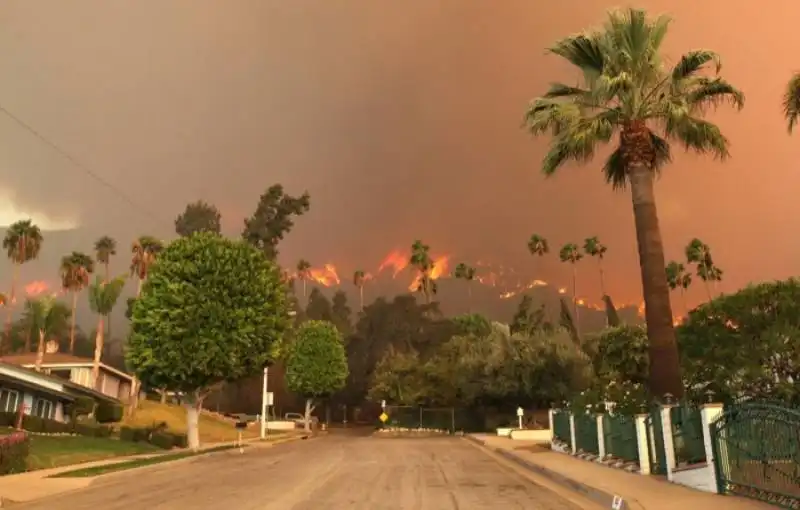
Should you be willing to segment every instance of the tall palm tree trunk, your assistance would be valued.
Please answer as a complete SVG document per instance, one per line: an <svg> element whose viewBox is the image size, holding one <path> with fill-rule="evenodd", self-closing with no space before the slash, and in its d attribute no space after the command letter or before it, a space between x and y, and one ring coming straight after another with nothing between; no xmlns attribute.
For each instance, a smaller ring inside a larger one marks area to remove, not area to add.
<svg viewBox="0 0 800 510"><path fill-rule="evenodd" d="M72 312L71 316L70 337L70 341L69 352L74 355L75 341L76 314L77 304L77 291L72 291Z"/></svg>
<svg viewBox="0 0 800 510"><path fill-rule="evenodd" d="M99 374L102 352L104 344L104 315L99 315L95 341L95 346L92 370L92 389L98 391L97 384L99 378Z"/></svg>
<svg viewBox="0 0 800 510"><path fill-rule="evenodd" d="M15 263L12 263L12 279L10 295L6 306L7 310L5 329L5 345L0 346L0 351L4 351L7 347L9 353L12 350L12 341L11 336L13 312L13 308L16 298L15 293L18 274L19 264Z"/></svg>
<svg viewBox="0 0 800 510"><path fill-rule="evenodd" d="M575 326L578 336L580 333L579 310L578 304L577 289L577 265L573 262L573 301L573 311Z"/></svg>
<svg viewBox="0 0 800 510"><path fill-rule="evenodd" d="M359 286L360 302L360 309L363 313L364 307L364 288L363 283Z"/></svg>
<svg viewBox="0 0 800 510"><path fill-rule="evenodd" d="M598 260L599 275L600 277L601 297L607 296L606 295L604 276L604 269L602 264L602 260L600 257Z"/></svg>
<svg viewBox="0 0 800 510"><path fill-rule="evenodd" d="M665 257L655 200L653 176L652 170L644 164L630 165L628 170L631 187L631 194L634 213L641 272L649 348L650 370L650 391L653 398L661 399L666 393L678 398L682 397L684 392L675 333L667 279L665 271ZM646 144L649 151L649 140Z"/></svg>
<svg viewBox="0 0 800 510"><path fill-rule="evenodd" d="M42 366L44 358L45 350L45 330L39 330L39 337L37 350L37 354L35 362L35 369L38 373L42 370Z"/></svg>
<svg viewBox="0 0 800 510"><path fill-rule="evenodd" d="M681 300L684 314L684 317L688 317L688 308L685 296L685 289L681 288L680 291Z"/></svg>
<svg viewBox="0 0 800 510"><path fill-rule="evenodd" d="M33 326L29 324L26 333L25 341L24 346L24 351L26 354L31 352L32 346L32 340Z"/></svg>
<svg viewBox="0 0 800 510"><path fill-rule="evenodd" d="M468 313L472 313L472 286L471 282L467 282L468 298Z"/></svg>
<svg viewBox="0 0 800 510"><path fill-rule="evenodd" d="M111 316L109 315L105 322L106 322L106 338L111 339ZM105 278L104 283L110 282L110 264L108 261L104 263L105 271Z"/></svg>
<svg viewBox="0 0 800 510"><path fill-rule="evenodd" d="M709 302L713 300L712 292L709 284L707 280L704 280L704 285L707 295Z"/></svg>

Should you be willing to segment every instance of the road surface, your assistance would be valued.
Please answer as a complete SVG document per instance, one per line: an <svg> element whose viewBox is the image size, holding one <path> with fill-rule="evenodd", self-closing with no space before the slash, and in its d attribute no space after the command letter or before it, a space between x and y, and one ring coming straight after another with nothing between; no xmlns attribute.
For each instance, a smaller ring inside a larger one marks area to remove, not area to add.
<svg viewBox="0 0 800 510"><path fill-rule="evenodd" d="M166 464L98 479L89 488L52 498L13 506L19 510L218 510L224 508L244 510L482 510L494 508L536 510L578 510L578 507L545 488L534 484L465 441L457 438L401 439L333 434L326 437L263 448L247 448L243 454L236 451L227 451L174 464Z"/></svg>

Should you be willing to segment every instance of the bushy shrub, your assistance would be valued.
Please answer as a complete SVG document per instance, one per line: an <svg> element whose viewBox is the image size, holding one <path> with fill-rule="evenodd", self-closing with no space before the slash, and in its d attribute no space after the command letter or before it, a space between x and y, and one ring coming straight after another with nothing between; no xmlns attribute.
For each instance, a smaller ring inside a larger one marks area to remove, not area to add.
<svg viewBox="0 0 800 510"><path fill-rule="evenodd" d="M120 439L124 441L137 442L147 442L149 439L152 431L148 428L143 428L124 426L120 428Z"/></svg>
<svg viewBox="0 0 800 510"><path fill-rule="evenodd" d="M0 427L13 427L16 425L17 413L5 412L0 412Z"/></svg>
<svg viewBox="0 0 800 510"><path fill-rule="evenodd" d="M29 440L24 433L16 433L0 438L0 475L4 475L24 472L27 468L27 459L29 452Z"/></svg>
<svg viewBox="0 0 800 510"><path fill-rule="evenodd" d="M150 443L160 448L165 449L171 449L174 445L174 436L168 432L154 432L150 438Z"/></svg>
<svg viewBox="0 0 800 510"><path fill-rule="evenodd" d="M25 415L23 418L22 428L27 431L39 433L45 432L45 426L44 419L36 416L29 415Z"/></svg>
<svg viewBox="0 0 800 510"><path fill-rule="evenodd" d="M174 446L178 448L188 448L188 436L183 433L172 433Z"/></svg>
<svg viewBox="0 0 800 510"><path fill-rule="evenodd" d="M104 402L100 402L95 409L95 418L98 423L113 423L121 421L123 416L123 408L121 405Z"/></svg>
<svg viewBox="0 0 800 510"><path fill-rule="evenodd" d="M79 435L89 437L110 437L113 431L111 427L103 425L99 425L90 423L76 423L74 426L74 432Z"/></svg>
<svg viewBox="0 0 800 510"><path fill-rule="evenodd" d="M68 406L67 414L72 418L72 421L76 421L78 417L90 415L94 411L96 403L91 397L79 396Z"/></svg>
<svg viewBox="0 0 800 510"><path fill-rule="evenodd" d="M42 422L43 428L42 432L49 433L68 433L72 432L72 428L70 424L54 420L47 419L43 419Z"/></svg>

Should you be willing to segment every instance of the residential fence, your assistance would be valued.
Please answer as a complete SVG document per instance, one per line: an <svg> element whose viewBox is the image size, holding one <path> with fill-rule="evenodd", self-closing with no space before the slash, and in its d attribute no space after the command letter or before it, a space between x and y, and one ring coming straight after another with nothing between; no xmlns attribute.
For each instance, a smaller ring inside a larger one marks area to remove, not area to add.
<svg viewBox="0 0 800 510"><path fill-rule="evenodd" d="M551 414L551 428L555 446L572 454L629 467L644 475L655 474L666 475L669 481L716 493L730 493L757 499L783 508L800 509L800 409L782 403L749 401L726 406L714 403L697 407L688 404L659 406L646 413L630 416L611 413L595 414L587 412L573 413L568 410L554 410Z"/></svg>

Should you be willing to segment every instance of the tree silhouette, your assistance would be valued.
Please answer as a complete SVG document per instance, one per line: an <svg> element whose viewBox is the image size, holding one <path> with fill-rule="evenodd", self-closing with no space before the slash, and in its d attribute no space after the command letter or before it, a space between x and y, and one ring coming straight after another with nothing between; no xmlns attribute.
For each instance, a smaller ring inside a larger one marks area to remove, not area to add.
<svg viewBox="0 0 800 510"><path fill-rule="evenodd" d="M297 272L297 277L302 283L303 297L306 298L307 294L307 281L311 278L310 268L311 270L311 265L306 259L302 259L298 261L296 268Z"/></svg>
<svg viewBox="0 0 800 510"><path fill-rule="evenodd" d="M572 266L572 278L573 310L575 330L579 332L579 316L577 290L577 263L583 258L583 254L579 249L577 245L573 243L568 243L562 247L559 253L559 257L562 262L570 263Z"/></svg>
<svg viewBox="0 0 800 510"><path fill-rule="evenodd" d="M714 264L709 246L697 238L693 238L687 246L685 252L688 263L696 264L696 273L699 278L703 280L709 301L713 299L711 288L712 284L716 292L716 283L722 281L723 271Z"/></svg>
<svg viewBox="0 0 800 510"><path fill-rule="evenodd" d="M469 306L469 310L471 311L472 295L471 289L472 283L476 278L476 269L464 263L459 263L455 269L454 275L456 279L461 279L467 282L467 289Z"/></svg>
<svg viewBox="0 0 800 510"><path fill-rule="evenodd" d="M418 270L419 278L418 287L414 290L422 293L425 299L426 304L430 304L432 296L436 294L438 289L436 283L431 277L431 272L433 268L433 262L429 253L430 247L419 240L413 242L409 263Z"/></svg>
<svg viewBox="0 0 800 510"><path fill-rule="evenodd" d="M679 290L684 314L684 316L688 316L688 307L685 298L685 291L688 289L692 282L692 275L686 271L684 264L674 261L670 261L665 268L668 284L671 290Z"/></svg>

